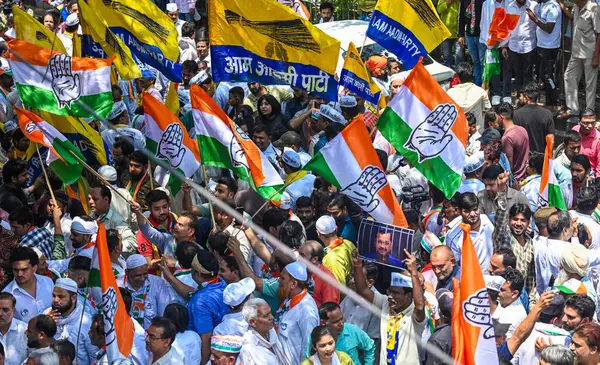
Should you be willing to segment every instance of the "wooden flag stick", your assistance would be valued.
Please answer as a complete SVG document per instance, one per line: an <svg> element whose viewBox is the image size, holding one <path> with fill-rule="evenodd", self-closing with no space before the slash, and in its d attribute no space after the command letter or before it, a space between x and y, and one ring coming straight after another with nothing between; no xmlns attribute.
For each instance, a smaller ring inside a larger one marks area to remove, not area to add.
<svg viewBox="0 0 600 365"><path fill-rule="evenodd" d="M41 155L38 143L35 143L38 156L39 156L40 162L47 186L49 190L50 195L56 206L57 206L57 202L54 195L47 172L45 166L45 164Z"/></svg>

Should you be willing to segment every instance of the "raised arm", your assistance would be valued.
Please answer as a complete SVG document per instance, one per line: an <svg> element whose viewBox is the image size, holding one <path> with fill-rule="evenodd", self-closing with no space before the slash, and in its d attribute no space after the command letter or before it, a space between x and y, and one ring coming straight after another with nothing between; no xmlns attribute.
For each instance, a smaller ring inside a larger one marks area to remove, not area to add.
<svg viewBox="0 0 600 365"><path fill-rule="evenodd" d="M374 299L375 295L374 293L368 286L366 278L362 269L363 264L362 259L360 259L358 255L358 251L354 250L352 254L353 268L353 277L354 277L356 293L357 293L367 300L368 302L372 303Z"/></svg>

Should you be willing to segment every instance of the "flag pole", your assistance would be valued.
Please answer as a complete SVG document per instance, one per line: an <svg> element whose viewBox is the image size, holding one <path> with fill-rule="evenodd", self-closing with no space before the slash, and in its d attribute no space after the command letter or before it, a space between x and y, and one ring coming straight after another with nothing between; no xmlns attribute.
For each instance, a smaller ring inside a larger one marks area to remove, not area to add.
<svg viewBox="0 0 600 365"><path fill-rule="evenodd" d="M216 222L214 214L214 210L212 202L209 199L209 207L211 216L211 220L213 227L213 229L216 229ZM206 167L203 163L202 165L202 169L205 181L206 181L206 185L208 188L208 175L206 169Z"/></svg>
<svg viewBox="0 0 600 365"><path fill-rule="evenodd" d="M46 183L49 190L50 195L53 201L55 206L58 206L50 182L45 166L45 165L40 152L38 143L35 143L36 148L38 156L39 156L40 162L45 180Z"/></svg>
<svg viewBox="0 0 600 365"><path fill-rule="evenodd" d="M251 219L254 219L255 217L271 200L273 198L278 194L282 192L285 188L289 186L290 185L283 184L270 198L266 200L256 212L252 215Z"/></svg>

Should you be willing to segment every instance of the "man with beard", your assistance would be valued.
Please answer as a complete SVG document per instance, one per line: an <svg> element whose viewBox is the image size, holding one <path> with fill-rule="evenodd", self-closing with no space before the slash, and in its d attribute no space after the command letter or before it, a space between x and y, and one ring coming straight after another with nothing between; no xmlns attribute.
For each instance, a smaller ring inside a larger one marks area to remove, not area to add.
<svg viewBox="0 0 600 365"><path fill-rule="evenodd" d="M133 144L129 140L118 137L115 140L112 150L113 164L117 172L117 180L120 184L120 186L125 186L123 179L128 175L127 173L129 169L129 159L134 150Z"/></svg>
<svg viewBox="0 0 600 365"><path fill-rule="evenodd" d="M27 340L27 347L31 349L40 349L47 348L55 342L54 336L57 334L57 328L56 321L48 315L41 314L32 318L28 323L25 333Z"/></svg>
<svg viewBox="0 0 600 365"><path fill-rule="evenodd" d="M308 240L299 247L298 252L300 256L314 264L321 273L315 275L315 271L309 269L309 281L313 281L312 290L309 289L309 293L313 298L318 307L327 302L338 304L340 303L340 293L338 289L324 281L321 276L325 275L335 279L335 277L331 271L321 264L322 263L325 253L322 245L316 241Z"/></svg>
<svg viewBox="0 0 600 365"><path fill-rule="evenodd" d="M593 320L595 309L595 305L592 299L586 295L580 294L574 294L565 300L564 311L561 320L562 328L569 332L570 334L565 341L565 346L569 346L571 343L573 333L580 325L594 321ZM539 344L542 349L550 344L542 339L538 344Z"/></svg>
<svg viewBox="0 0 600 365"><path fill-rule="evenodd" d="M561 190L567 209L576 208L576 197L579 189L590 184L592 180L590 177L591 169L590 159L585 155L580 154L573 156L570 169L572 178L571 182L562 185Z"/></svg>
<svg viewBox="0 0 600 365"><path fill-rule="evenodd" d="M14 318L16 301L15 297L9 293L0 293L0 341L4 347L5 361L5 365L19 365L27 358L27 339L25 332L27 328L27 324Z"/></svg>
<svg viewBox="0 0 600 365"><path fill-rule="evenodd" d="M0 207L8 213L10 214L13 210L22 206L27 206L27 198L23 190L25 187L29 178L27 170L27 164L25 161L14 159L5 163L2 170L3 184L0 188Z"/></svg>
<svg viewBox="0 0 600 365"><path fill-rule="evenodd" d="M130 155L129 162L129 166L128 175L123 178L123 184L130 193L133 198L133 201L138 203L141 207L144 212L149 209L146 199L147 194L151 191L153 186L159 187L159 184L155 181L151 181L152 177L148 175L148 158L142 151L135 151ZM138 220L138 224L143 221Z"/></svg>
<svg viewBox="0 0 600 365"><path fill-rule="evenodd" d="M91 213L91 217L97 220L98 224L104 223L107 229L115 229L121 234L124 250L126 252L135 252L137 245L135 236L124 218L111 208L112 194L110 189L107 186L101 185L96 187L92 188L88 196L88 201Z"/></svg>
<svg viewBox="0 0 600 365"><path fill-rule="evenodd" d="M498 193L501 189L505 192L507 207L508 208L518 203L529 205L529 201L523 193L512 188L506 186L509 182L510 176L507 171L503 169L500 165L493 165L486 168L482 174L482 180L485 186L485 190L480 191L477 195L479 202L479 209L481 213L487 215L493 223L494 219L495 203Z"/></svg>
<svg viewBox="0 0 600 365"><path fill-rule="evenodd" d="M129 256L126 262L127 267L125 281L125 287L131 294L133 298L132 310L130 311L132 318L146 329L149 327L152 319L157 316L162 316L164 310L171 300L171 297L164 280L154 275L148 274L148 267L146 259L137 253Z"/></svg>
<svg viewBox="0 0 600 365"><path fill-rule="evenodd" d="M88 216L83 216L79 217L75 217L72 222L71 229L72 257L80 255L85 257L92 258L95 247L95 243L92 239L92 236L96 234L98 227L95 221ZM67 273L69 264L71 257L61 260L48 260L47 263L50 270L61 275Z"/></svg>
<svg viewBox="0 0 600 365"><path fill-rule="evenodd" d="M218 206L214 206L215 221L218 227L216 227L219 231L227 233L228 235L236 238L240 244L240 248L246 262L251 264L254 256L252 248L249 241L244 232L239 226L234 226L235 221L234 217L228 214L225 210ZM232 209L237 209L233 199L225 199L222 201Z"/></svg>
<svg viewBox="0 0 600 365"><path fill-rule="evenodd" d="M86 294L86 290L89 280L89 273L92 262L91 258L84 256L75 256L71 258L68 267L68 277L77 283L78 288L77 295L77 304L84 306L84 311L91 316L95 315L98 311L96 308L96 303L90 294Z"/></svg>
<svg viewBox="0 0 600 365"><path fill-rule="evenodd" d="M506 155L501 149L501 134L498 128L488 128L483 131L481 136L478 140L480 143L480 149L484 152L484 156L487 166L498 164L506 171L509 171L511 174L509 183L510 185L514 184L514 177L512 174L510 163Z"/></svg>
<svg viewBox="0 0 600 365"><path fill-rule="evenodd" d="M316 229L316 220L315 218L316 212L309 197L301 197L296 200L296 213L304 227L306 232L306 239L318 241L318 235Z"/></svg>
<svg viewBox="0 0 600 365"><path fill-rule="evenodd" d="M490 263L490 257L493 251L492 238L494 227L486 215L481 213L479 207L479 200L475 194L471 193L467 193L461 194L459 193L452 197L458 207L461 220L456 223L464 223L470 225L470 233L476 252L479 263L483 271L486 271ZM459 224L455 224L448 232L445 240L445 244L452 249L455 258L462 258L463 231Z"/></svg>
<svg viewBox="0 0 600 365"><path fill-rule="evenodd" d="M337 234L341 237L351 242L356 242L358 232L351 219L348 209L348 205L345 196L337 193L330 201L327 207L327 211L328 215L334 218L337 226Z"/></svg>
<svg viewBox="0 0 600 365"><path fill-rule="evenodd" d="M531 222L532 213L528 204L517 203L511 206L508 205L506 195L508 177L508 173L505 172L498 177L498 190L495 202L496 207L495 214L495 229L493 234L494 250L495 251L502 247L507 247L511 248L517 259L517 263L516 268L523 277L525 281L525 290L533 299L535 296L535 266L533 242L526 233L527 229Z"/></svg>
<svg viewBox="0 0 600 365"><path fill-rule="evenodd" d="M58 241L56 235L58 231L62 234L63 244L68 255L72 254L72 245L70 237L70 233L72 221L71 217L67 210L68 208L68 202L69 198L67 194L59 190L53 191L55 200L53 199L49 199L46 211L47 213L47 219L43 227L49 231L53 235L55 235L55 245ZM55 230L55 223L54 210L59 209L60 224L60 231Z"/></svg>
<svg viewBox="0 0 600 365"><path fill-rule="evenodd" d="M67 339L77 346L77 363L81 365L92 365L95 361L96 353L100 350L91 344L88 334L91 326L92 320L91 316L83 311L83 306L77 302L77 293L78 289L77 284L72 279L66 278L59 278L55 284L52 295L52 308L46 313L57 321L57 334L53 337L57 340L62 339Z"/></svg>
<svg viewBox="0 0 600 365"><path fill-rule="evenodd" d="M336 223L334 219L330 216L325 215L320 217L316 223L316 228L320 241L324 243L326 255L323 260L323 265L328 268L342 285L346 285L347 280L351 274L352 270L352 252L356 249L353 243L343 238L338 236Z"/></svg>
<svg viewBox="0 0 600 365"><path fill-rule="evenodd" d="M290 120L300 111L305 110L309 102L309 96L308 92L304 90L294 86L292 86L293 94L293 98L287 101L284 105L284 112L286 119Z"/></svg>
<svg viewBox="0 0 600 365"><path fill-rule="evenodd" d="M17 300L15 318L27 323L32 318L41 313L52 304L52 296L53 280L47 277L35 274L39 261L39 257L33 249L26 247L18 247L13 250L11 257L11 262L14 279L3 290L3 292L11 293Z"/></svg>

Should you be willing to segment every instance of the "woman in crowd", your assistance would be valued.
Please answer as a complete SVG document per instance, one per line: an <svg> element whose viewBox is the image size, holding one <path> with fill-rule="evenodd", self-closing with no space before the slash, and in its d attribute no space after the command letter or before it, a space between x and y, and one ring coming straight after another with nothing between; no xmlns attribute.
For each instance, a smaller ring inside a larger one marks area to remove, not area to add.
<svg viewBox="0 0 600 365"><path fill-rule="evenodd" d="M311 351L312 355L301 363L301 365L352 365L354 364L350 357L345 353L339 351L335 351L335 341L327 326L316 326L311 333L311 339L313 345Z"/></svg>
<svg viewBox="0 0 600 365"><path fill-rule="evenodd" d="M265 94L259 98L257 102L258 114L255 120L256 124L263 124L268 126L271 130L272 141L278 140L284 133L288 131L287 124L287 120L281 110L281 106L275 97L269 94Z"/></svg>

